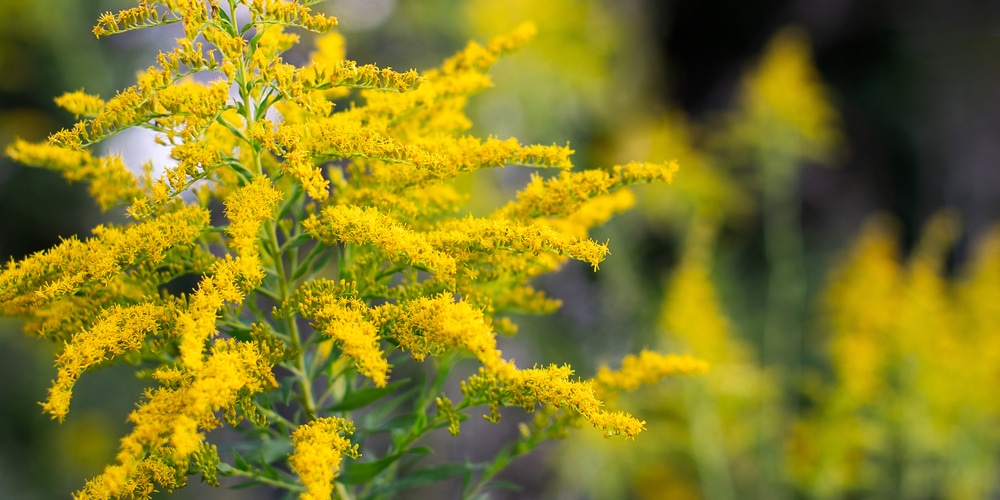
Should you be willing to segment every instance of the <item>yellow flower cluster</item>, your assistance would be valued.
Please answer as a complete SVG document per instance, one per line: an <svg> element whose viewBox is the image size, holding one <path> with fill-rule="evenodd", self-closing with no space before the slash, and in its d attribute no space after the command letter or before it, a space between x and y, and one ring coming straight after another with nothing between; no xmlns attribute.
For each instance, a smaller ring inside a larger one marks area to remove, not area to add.
<svg viewBox="0 0 1000 500"><path fill-rule="evenodd" d="M128 417L134 429L122 439L121 449L117 456L118 464L108 466L102 474L89 481L76 497L81 500L138 497L148 498L157 484L173 489L184 485L188 467L193 455L201 449L204 437L198 430L210 430L220 425L215 412L232 407L242 397L274 388L277 384L271 372L271 364L260 347L255 342L217 341L207 361L195 369L162 368L155 376L164 386L147 392L145 402Z"/></svg>
<svg viewBox="0 0 1000 500"><path fill-rule="evenodd" d="M169 320L169 316L158 305L146 303L128 307L112 306L90 329L77 333L56 358L56 364L59 368L56 380L49 392L49 398L43 406L43 410L61 420L67 415L73 386L83 372L99 363L109 360L128 352L137 352L141 350L148 336L160 330L161 324Z"/></svg>
<svg viewBox="0 0 1000 500"><path fill-rule="evenodd" d="M252 23L257 24L268 24L273 23L286 26L296 26L320 33L324 33L335 27L338 22L336 18L319 13L313 13L309 7L298 2L291 2L283 0L252 0L247 3L252 15Z"/></svg>
<svg viewBox="0 0 1000 500"><path fill-rule="evenodd" d="M351 395L388 392L391 348L399 348L418 361L457 352L473 356L483 368L464 383L462 402L439 399L439 416L392 435L418 437L445 419L457 434L462 410L486 404L494 421L502 404L542 410L538 419L550 437L581 417L609 435L636 436L644 427L639 418L604 407L600 398L672 375L701 373L706 365L691 358L644 353L626 358L621 372L602 371L597 381L575 379L568 365L519 369L497 349L496 332L516 329L505 312L551 312L559 304L531 285L531 280L573 259L598 267L609 247L587 238L587 231L633 203L626 185L672 181L677 163L631 163L604 170L573 172L569 146L521 144L516 138L471 138L464 108L468 96L491 85L485 73L500 56L525 44L536 31L528 24L483 45L472 43L436 70L400 72L345 60L343 40L336 32L322 36L310 62L296 68L280 57L299 40L292 27L326 33L337 20L311 10L312 1L256 0L157 0L99 18L97 36L181 22L185 35L129 88L106 100L80 92L67 93L57 102L81 120L38 145L17 140L6 152L20 162L61 172L69 181L86 181L103 209L124 205L133 220L123 226L97 226L88 240L67 239L52 249L6 265L0 273L0 312L27 318L26 329L66 344L55 360L58 372L43 410L61 420L67 415L74 385L88 369L122 359L150 362L155 383L128 419L133 425L114 462L77 492L78 499L147 498L156 490L183 487L189 471L201 471L212 485L217 471L304 492L303 499L330 499L343 455L358 457L351 421L328 414L350 411ZM466 197L452 183L459 174L510 164L562 170L548 181L536 176L516 200L482 217L458 216ZM142 176L130 172L118 156L95 157L87 148L132 126L150 129L176 162L154 180L151 162ZM221 425L220 416L246 436L291 440L291 456L249 458L257 463L222 464L205 433ZM274 471L278 461L288 464L298 478ZM334 99L350 99L348 109L334 113ZM185 276L200 276L196 286L183 290ZM301 408L289 413L275 408L293 401Z"/></svg>
<svg viewBox="0 0 1000 500"><path fill-rule="evenodd" d="M1000 295L996 231L984 237L966 268L953 279L947 278L944 261L959 232L953 214L942 213L929 220L917 247L904 264L890 225L883 219L876 219L867 224L827 287L825 301L830 334L827 346L835 378L814 395L821 404L799 423L790 445L798 460L794 472L803 487L820 495L870 487L873 472L884 470L878 458L892 452L895 441L909 443L901 465L904 489L924 473L920 463L937 463L949 480L940 482L945 498L973 498L987 495L995 481L989 471L994 459L986 458L997 441L991 430L1000 407L986 381L996 377L1000 346L993 335Z"/></svg>
<svg viewBox="0 0 1000 500"><path fill-rule="evenodd" d="M505 216L518 219L548 216L568 215L575 212L587 201L599 195L607 195L611 190L631 184L643 182L671 182L679 167L675 161L664 164L647 164L633 163L617 166L610 172L602 170L590 170L579 172L563 172L558 176L546 180L535 174L526 188L518 193L516 201L510 202L499 212Z"/></svg>
<svg viewBox="0 0 1000 500"><path fill-rule="evenodd" d="M350 435L355 431L352 423L341 418L332 417L318 419L299 427L292 435L292 443L295 450L289 460L293 470L297 473L307 489L300 497L301 500L323 500L332 498L333 481L339 471L343 454L356 459L359 455L356 445L352 445L348 439L339 434L342 433Z"/></svg>
<svg viewBox="0 0 1000 500"><path fill-rule="evenodd" d="M643 428L644 423L623 412L610 412L603 409L590 382L570 380L573 370L568 366L553 365L542 368L518 369L513 362L504 360L496 346L495 333L486 323L482 312L461 301L457 303L448 293L434 297L426 297L398 305L385 305L375 308L373 315L389 332L399 346L410 351L414 359L421 360L428 355L439 355L452 348L461 348L473 354L484 366L464 383L461 388L466 396L489 405L490 413L486 418L492 421L499 421L499 406L504 405L520 406L531 412L540 404L578 413L607 436L618 435L634 438ZM616 385L633 389L642 383L652 383L668 375L701 373L708 365L689 357L666 357L645 351L639 358L627 357L622 372L617 374L606 373L596 382L609 390L617 389Z"/></svg>
<svg viewBox="0 0 1000 500"><path fill-rule="evenodd" d="M58 147L47 144L33 144L18 140L7 148L7 153L12 159L27 164L36 165L59 172L70 182L89 181L89 192L101 208L105 210L138 197L141 193L135 178L128 170L120 156L113 155L95 158L87 150L75 150ZM77 108L80 112L87 113L83 108ZM90 106L84 103L80 106Z"/></svg>
<svg viewBox="0 0 1000 500"><path fill-rule="evenodd" d="M106 36L121 32L153 26L163 23L160 15L155 6L145 2L141 2L139 6L132 8L123 10L116 14L107 12L99 18L96 26L94 27L93 32L97 37Z"/></svg>
<svg viewBox="0 0 1000 500"><path fill-rule="evenodd" d="M678 374L683 375L696 375L706 373L709 367L708 363L690 356L664 355L644 350L638 356L628 355L623 359L621 368L617 371L613 371L605 366L600 369L595 378L595 382L603 393L611 394L619 390L632 391L643 385L650 385L667 376Z"/></svg>
<svg viewBox="0 0 1000 500"><path fill-rule="evenodd" d="M0 306L6 315L30 315L35 308L93 287L100 287L109 283L123 270L143 262L159 262L167 256L169 250L175 246L192 244L208 223L208 213L196 207L185 207L173 212L124 228L99 226L94 229L94 237L82 242L74 238L68 239L52 249L35 254L19 262L10 262L0 274Z"/></svg>
<svg viewBox="0 0 1000 500"><path fill-rule="evenodd" d="M180 314L177 325L182 339L179 347L181 361L190 368L198 368L203 362L202 358L206 340L215 334L216 315L225 303L236 304L242 303L247 294L258 286L264 277L259 258L257 234L264 222L271 217L281 197L266 177L261 176L228 196L225 201L227 214L231 220L227 230L232 237L231 246L238 252L235 259L228 257L216 261L207 277L200 282L199 289L190 297L188 309Z"/></svg>
<svg viewBox="0 0 1000 500"><path fill-rule="evenodd" d="M796 162L806 159L822 162L829 161L842 142L838 114L816 69L812 64L807 34L801 29L790 27L781 31L773 37L757 66L743 78L737 111L731 115L729 136L722 141L741 150L759 155L766 172L787 176L793 173Z"/></svg>
<svg viewBox="0 0 1000 500"><path fill-rule="evenodd" d="M311 319L318 330L338 343L344 355L354 360L360 373L372 379L377 387L384 387L388 379L389 365L379 345L379 329L373 320L367 304L358 298L355 288L344 282L338 283L317 279L306 284L298 290L292 304L304 318Z"/></svg>

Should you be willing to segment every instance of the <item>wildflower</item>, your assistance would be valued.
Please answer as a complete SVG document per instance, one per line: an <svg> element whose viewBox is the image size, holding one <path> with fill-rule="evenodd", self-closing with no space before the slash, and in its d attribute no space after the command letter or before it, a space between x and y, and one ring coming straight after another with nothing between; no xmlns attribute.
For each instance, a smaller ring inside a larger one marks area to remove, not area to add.
<svg viewBox="0 0 1000 500"><path fill-rule="evenodd" d="M464 107L468 96L491 85L486 69L535 34L529 24L481 45L473 43L439 68L422 74L348 61L335 18L311 11L312 1L242 0L223 6L215 0L152 1L99 19L96 36L173 23L181 23L185 34L129 87L108 99L72 91L57 101L80 120L40 145L17 140L7 153L21 162L61 172L69 181L86 181L103 209L127 205L128 223L96 227L88 239L68 238L52 249L6 265L0 273L0 312L26 317L26 330L64 343L44 410L57 419L66 417L76 381L95 366L124 359L148 362L153 383L127 420L134 426L122 440L115 461L82 487L78 499L147 498L155 492L183 487L189 473L201 471L211 485L221 473L261 479L278 465L298 475L274 481L308 499L330 499L345 456L359 457L348 412L362 399L373 408L396 387L389 383L391 351L398 347L417 361L439 356L443 375L458 352L476 359L482 369L463 384L463 399L455 403L437 393L420 394L422 402L437 401L439 416L420 415L410 429L393 428L393 435L406 436L395 456L404 456L418 437L445 422L456 435L465 409L484 404L495 421L501 404L541 410L534 438L561 435L565 427L585 419L608 435L636 436L644 423L628 414L603 408L593 381L575 379L568 365L520 369L497 349L496 334L516 329L504 311L550 312L559 304L531 285L531 279L575 258L596 268L608 253L607 244L588 239L586 230L629 206L633 198L619 189L638 183L671 181L677 164L626 164L603 171L573 172L569 146L523 144L516 139L470 137ZM460 174L510 164L562 170L552 181L535 180L514 202L485 217L457 217L466 197L451 182ZM152 130L175 162L154 178L152 162L137 176L115 155L96 157L90 146L136 125ZM251 456L223 465L207 434L225 422L252 441L266 435L292 441L290 456ZM698 368L697 362L642 354L619 375L603 375L607 391ZM281 56L300 40L293 26L322 34L309 62L299 67L286 63ZM197 276L193 291L175 291L174 279ZM245 5L250 19L228 9ZM295 412L277 411L278 405L294 405ZM398 467L378 472L390 480ZM331 99L350 100L341 111Z"/></svg>
<svg viewBox="0 0 1000 500"><path fill-rule="evenodd" d="M348 439L339 434L343 433L349 435L354 432L354 427L350 422L340 418L331 417L316 420L301 426L292 434L292 444L295 450L289 460L293 470L298 474L306 487L306 491L299 498L303 500L323 500L332 498L333 481L339 471L343 454L353 458L359 458L358 445L352 445Z"/></svg>

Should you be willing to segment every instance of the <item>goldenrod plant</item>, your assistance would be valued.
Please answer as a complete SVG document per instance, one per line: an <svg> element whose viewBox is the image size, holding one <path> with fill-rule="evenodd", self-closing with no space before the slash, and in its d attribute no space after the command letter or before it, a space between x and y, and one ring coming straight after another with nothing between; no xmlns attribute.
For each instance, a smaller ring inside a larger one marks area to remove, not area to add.
<svg viewBox="0 0 1000 500"><path fill-rule="evenodd" d="M834 158L840 141L836 110L812 63L807 35L795 27L779 31L741 78L730 108L701 124L678 111L631 122L617 132L617 155L654 160L677 156L684 165L684 173L666 195L658 185L643 186L643 191L659 194L643 197L637 206L653 228L676 227L678 262L663 282L659 302L646 306L658 309L659 345L681 352L695 352L712 364L712 372L685 386L682 398L647 396L623 398L622 405L650 415L648 425L661 444L640 443L635 454L611 443L588 443L589 448L606 460L618 479L594 478L587 486L601 485L600 498L663 498L666 490L671 498L787 498L794 494L784 446L795 418L802 330L808 324L804 253L798 213L797 176L807 161L828 161ZM757 217L763 226L763 278L759 288L720 270L732 242L717 243L720 233L746 237L746 226ZM755 303L742 312L725 301L718 285L726 279L741 298ZM580 442L566 442L567 455L583 456ZM567 483L586 481L567 471ZM569 457L567 470L579 463Z"/></svg>
<svg viewBox="0 0 1000 500"><path fill-rule="evenodd" d="M996 452L1000 438L996 430L998 411L996 399L982 381L995 379L998 348L994 328L998 307L998 241L996 231L983 237L967 263L954 278L947 275L945 261L958 234L958 220L953 212L941 212L926 224L922 238L905 262L889 217L872 218L832 276L823 298L828 334L824 342L832 373L812 389L813 409L801 417L789 441L788 457L798 488L815 498L925 498L929 496L954 499L987 498L996 487Z"/></svg>
<svg viewBox="0 0 1000 500"><path fill-rule="evenodd" d="M303 499L391 497L410 487L460 476L463 497L476 498L505 464L576 425L587 422L606 436L636 437L644 422L601 401L670 375L703 373L708 364L692 357L643 352L625 357L620 370L603 369L594 380L578 379L567 365L519 367L497 349L497 335L515 332L509 313L549 313L560 305L530 283L573 258L597 268L608 252L607 244L587 239L587 230L630 205L618 190L635 183L670 182L678 168L676 162L623 164L606 169L572 171L569 146L523 145L515 139L469 137L470 122L463 111L467 98L491 85L487 70L499 57L524 45L535 32L530 24L482 44L472 43L432 71L398 71L347 60L336 18L311 10L316 0L162 0L101 16L93 32L97 37L178 23L184 34L127 88L107 100L78 90L56 100L80 121L39 144L18 140L6 152L19 162L60 172L69 182L84 181L101 209L126 211L128 223L97 225L87 238L68 237L55 247L7 264L0 275L0 311L23 319L25 332L63 345L55 359L57 374L42 409L60 422L69 415L74 384L89 371L114 363L132 363L151 385L140 398L114 462L74 494L79 499L142 498L183 487L192 473L217 486L221 475L282 489ZM437 428L459 434L462 420L482 406L487 420L496 422L507 405L536 412L518 438L487 464L420 465L421 439ZM452 184L461 175L506 164L556 170L553 175L536 175L514 199L482 217L463 213L464 194ZM174 161L168 166L148 164L135 174L118 155L96 153L99 143L135 126L151 130ZM281 58L307 31L319 34L308 61L296 67ZM459 360L471 358L479 366L455 394L446 394L445 383ZM428 380L399 378L392 374L413 361L432 364ZM243 437L220 451L210 432L226 425ZM377 434L388 446L368 446Z"/></svg>
<svg viewBox="0 0 1000 500"><path fill-rule="evenodd" d="M735 110L725 116L726 132L719 141L722 149L733 155L730 160L736 167L745 167L744 158L751 158L750 171L759 191L764 254L767 266L766 299L761 336L760 358L762 367L776 373L779 390L776 399L762 403L759 415L759 468L758 497L778 500L792 496L785 484L784 460L780 453L783 438L790 426L796 409L803 355L803 335L809 310L806 258L798 193L799 173L806 162L829 163L836 155L842 142L837 111L811 60L811 49L807 33L798 27L788 27L774 34L758 63L742 78Z"/></svg>

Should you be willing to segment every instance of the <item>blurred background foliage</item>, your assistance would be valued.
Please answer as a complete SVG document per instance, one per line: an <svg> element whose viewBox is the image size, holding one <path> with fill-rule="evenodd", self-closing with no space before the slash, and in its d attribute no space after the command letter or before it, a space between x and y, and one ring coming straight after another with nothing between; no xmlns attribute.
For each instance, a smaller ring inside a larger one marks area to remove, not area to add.
<svg viewBox="0 0 1000 500"><path fill-rule="evenodd" d="M493 498L707 498L987 498L997 496L1000 400L992 394L1000 373L1000 229L1000 149L997 145L1000 4L980 1L812 0L547 0L330 0L319 7L340 17L350 58L400 69L433 67L471 39L481 41L531 19L540 31L532 45L500 62L492 71L495 87L469 101L476 134L573 145L577 168L599 168L631 160L680 160L681 170L674 185L637 189L637 207L596 233L596 240L611 239L612 254L597 273L572 265L540 284L565 303L551 318L518 318L520 333L501 347L520 364L570 362L581 376L591 376L601 364L646 347L693 353L713 363L711 374L643 390L617 402L647 420L648 431L633 442L606 441L587 429L518 462L503 476L522 489L492 492ZM0 142L39 138L70 123L51 98L79 88L106 96L130 83L157 47L170 43L170 30L141 32L95 41L89 31L99 13L132 4L124 0L0 0ZM54 372L50 347L17 332L17 323L0 323L0 498L61 498L110 460L140 382L112 368L80 380L80 403L62 426L43 418L37 404ZM88 230L101 216L81 186L67 186L58 176L19 167L4 159L0 161L0 258L17 258ZM437 446L442 457L478 459L499 447L520 416L510 415L503 426L471 426L457 439L443 436ZM476 212L500 204L529 179L523 168L467 178ZM250 498L245 491L211 492L212 497ZM308 46L287 58L304 60Z"/></svg>

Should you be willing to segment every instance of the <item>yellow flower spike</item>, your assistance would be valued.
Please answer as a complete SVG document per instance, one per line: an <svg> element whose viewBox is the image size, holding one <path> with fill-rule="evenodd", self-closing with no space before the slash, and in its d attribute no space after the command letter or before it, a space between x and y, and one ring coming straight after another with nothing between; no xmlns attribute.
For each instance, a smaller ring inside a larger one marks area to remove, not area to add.
<svg viewBox="0 0 1000 500"><path fill-rule="evenodd" d="M147 392L147 400L128 417L134 425L133 430L122 439L117 465L110 466L100 475L89 481L85 487L76 494L78 498L142 497L150 493L154 484L170 488L183 486L189 458L200 449L203 438L198 429L207 430L219 424L214 414L235 404L241 396L272 389L277 385L270 368L258 346L252 342L217 341L205 362L196 369L174 373L173 387L162 387Z"/></svg>
<svg viewBox="0 0 1000 500"><path fill-rule="evenodd" d="M588 263L596 270L608 252L607 245L562 234L549 227L537 225L525 225L504 219L480 219L467 217L446 223L440 230L429 233L427 239L436 248L452 251L471 251L489 254L499 250L504 250L536 256L543 253L551 252Z"/></svg>
<svg viewBox="0 0 1000 500"><path fill-rule="evenodd" d="M514 51L528 43L537 34L537 28L531 23L524 23L508 34L495 37L489 41L485 47L475 42L470 42L464 50L442 63L442 73L450 74L468 70L484 71L491 67L501 55Z"/></svg>
<svg viewBox="0 0 1000 500"><path fill-rule="evenodd" d="M306 284L298 290L294 298L294 305L304 318L312 320L316 329L335 341L342 350L344 355L354 360L359 372L372 379L377 387L385 387L388 379L389 365L379 345L378 329L369 316L367 304L355 297L356 293L354 287L323 280L316 280Z"/></svg>
<svg viewBox="0 0 1000 500"><path fill-rule="evenodd" d="M56 364L59 369L57 379L49 391L49 396L42 409L59 420L64 419L68 411L73 386L82 373L91 367L120 355L141 350L147 337L158 331L166 319L161 307L154 304L142 304L124 308L117 305L105 312L92 328L74 335L56 359Z"/></svg>
<svg viewBox="0 0 1000 500"><path fill-rule="evenodd" d="M463 301L456 302L453 296L445 293L432 297L425 297L395 305L386 305L375 308L373 315L379 323L392 325L390 333L402 348L410 351L413 358L421 362L427 355L441 355L449 348L461 348L470 352L485 366L495 369L503 363L496 345L495 335L492 330L485 322L483 313Z"/></svg>
<svg viewBox="0 0 1000 500"><path fill-rule="evenodd" d="M18 139L6 149L6 153L14 160L24 164L49 169L61 173L65 179L72 182L85 181L89 182L89 191L102 209L107 210L121 203L128 202L143 195L135 177L125 165L120 156L113 155L99 158L95 158L86 150L71 149L47 144L33 144Z"/></svg>
<svg viewBox="0 0 1000 500"><path fill-rule="evenodd" d="M282 194L273 187L270 180L264 176L258 176L250 183L228 196L225 201L226 215L229 219L230 223L226 231L232 238L232 247L240 256L255 252L257 245L257 234L265 220L272 219L278 204L283 198Z"/></svg>
<svg viewBox="0 0 1000 500"><path fill-rule="evenodd" d="M57 105L79 118L80 116L92 117L102 111L105 103L100 97L87 94L82 91L77 91L64 94L55 100Z"/></svg>
<svg viewBox="0 0 1000 500"><path fill-rule="evenodd" d="M5 314L24 314L41 304L69 295L90 282L108 283L120 270L143 261L160 261L166 250L174 246L190 244L199 236L208 222L208 213L196 207L186 207L123 229L98 226L94 231L95 237L83 242L71 238L50 250L37 253L19 262L8 264L0 274L0 306Z"/></svg>
<svg viewBox="0 0 1000 500"><path fill-rule="evenodd" d="M289 26L295 26L319 33L324 33L332 29L338 24L338 20L334 17L321 14L312 14L311 9L297 2L290 2L283 0L253 0L247 3L256 22L267 21Z"/></svg>
<svg viewBox="0 0 1000 500"><path fill-rule="evenodd" d="M527 187L518 193L516 201L512 201L496 212L496 216L521 219L545 216L564 216L574 212L588 200L596 196L606 194L615 189L636 183L661 182L670 183L679 168L676 161L661 164L653 163L632 163L616 166L610 172L603 170L588 170L577 172L563 172L558 176L545 180L535 174Z"/></svg>
<svg viewBox="0 0 1000 500"><path fill-rule="evenodd" d="M451 280L456 271L456 264L452 257L435 249L422 234L409 230L402 224L372 208L336 205L324 209L319 217L311 216L302 225L309 234L328 245L335 245L342 243L373 244L381 248L394 258L404 257L415 265L421 266L440 275L443 280Z"/></svg>
<svg viewBox="0 0 1000 500"><path fill-rule="evenodd" d="M314 420L301 426L292 433L292 444L294 451L288 460L293 469L307 489L300 496L300 500L331 500L333 492L333 482L339 472L342 459L345 455L355 459L359 458L358 445L352 445L349 440L340 434L351 435L354 431L354 426L351 422L339 417L328 417Z"/></svg>
<svg viewBox="0 0 1000 500"><path fill-rule="evenodd" d="M234 259L228 256L224 259L216 262L209 271L210 275L202 279L196 292L192 295L188 309L180 314L177 328L181 338L179 349L181 362L188 368L196 369L202 366L206 341L216 334L215 322L218 311L227 303L236 304L242 302L247 292L257 287L263 277L258 256L253 252Z"/></svg>
<svg viewBox="0 0 1000 500"><path fill-rule="evenodd" d="M93 29L94 35L98 38L126 31L150 27L165 23L168 19L162 18L154 5L142 2L139 6L123 10L116 14L108 12L100 16L97 24Z"/></svg>
<svg viewBox="0 0 1000 500"><path fill-rule="evenodd" d="M227 231L232 238L231 245L238 255L235 260L228 256L223 260L217 261L210 271L210 275L202 280L198 289L191 298L189 308L180 315L177 326L181 337L180 352L184 366L195 369L201 366L205 342L215 334L215 325L217 312L225 303L237 304L243 301L246 294L258 286L263 276L257 250L257 234L266 219L270 219L282 195L272 187L269 179L262 176L228 196L225 201L227 216L231 219Z"/></svg>
<svg viewBox="0 0 1000 500"><path fill-rule="evenodd" d="M569 367L552 365L545 368L518 369L510 362L503 362L492 369L485 367L462 384L464 395L490 403L490 415L484 417L491 421L499 421L498 405L520 406L531 412L539 404L556 408L572 410L588 421L595 427L604 431L605 437L620 435L632 439L645 428L643 422L624 412L609 412L602 409L602 403L595 395L592 383L585 381L571 381L572 371Z"/></svg>
<svg viewBox="0 0 1000 500"><path fill-rule="evenodd" d="M637 356L629 355L623 359L621 368L615 372L605 366L600 369L595 378L595 383L600 389L603 394L611 394L617 391L631 392L641 386L655 383L665 377L675 375L699 375L707 372L709 368L708 362L686 355L664 355L650 351L644 350Z"/></svg>

